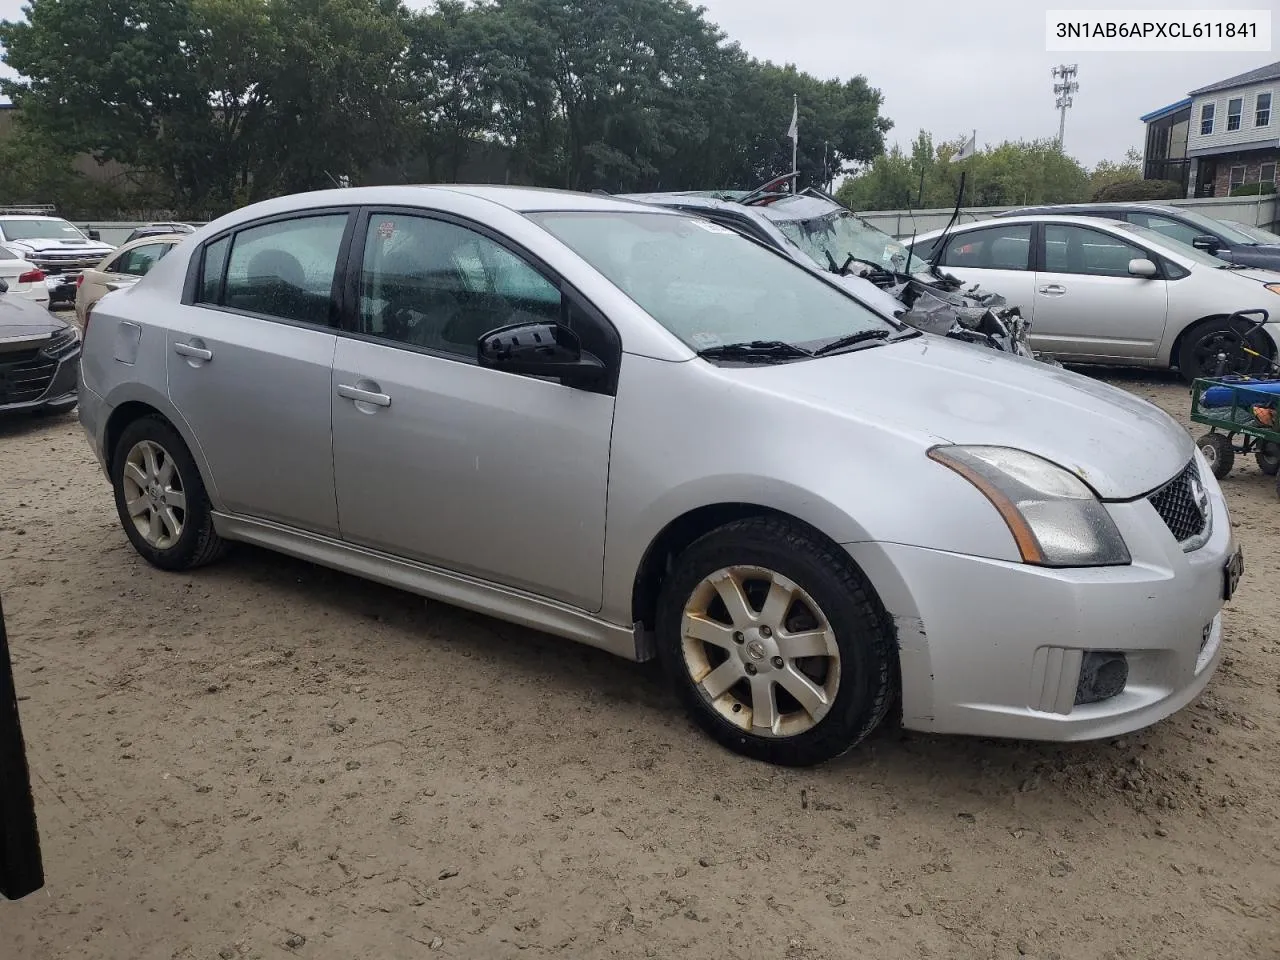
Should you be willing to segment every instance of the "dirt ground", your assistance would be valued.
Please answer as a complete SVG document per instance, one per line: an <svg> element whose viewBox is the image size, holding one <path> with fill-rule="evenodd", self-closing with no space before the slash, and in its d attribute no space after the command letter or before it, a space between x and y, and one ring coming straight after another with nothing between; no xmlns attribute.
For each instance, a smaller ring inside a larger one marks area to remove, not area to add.
<svg viewBox="0 0 1280 960"><path fill-rule="evenodd" d="M184 576L147 568L119 532L109 492L74 418L0 424L0 586L8 621L48 876L46 889L19 903L0 903L0 956L7 960L205 958L582 957L876 958L1280 958L1280 500L1250 459L1225 483L1248 570L1229 612L1226 661L1202 699L1169 722L1123 740L1068 746L931 737L884 729L842 760L813 771L777 770L733 757L696 732L678 712L657 670L246 547L219 565ZM1116 381L1184 416L1188 392L1172 378L1131 376Z"/></svg>

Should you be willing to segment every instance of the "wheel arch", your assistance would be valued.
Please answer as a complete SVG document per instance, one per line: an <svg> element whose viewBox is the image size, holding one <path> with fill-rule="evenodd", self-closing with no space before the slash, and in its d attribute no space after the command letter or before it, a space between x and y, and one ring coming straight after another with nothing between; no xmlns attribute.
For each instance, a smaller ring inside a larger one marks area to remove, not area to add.
<svg viewBox="0 0 1280 960"><path fill-rule="evenodd" d="M772 517L782 519L802 527L815 537L828 542L836 549L840 549L834 538L804 519L784 510L753 502L731 501L703 505L686 511L668 522L650 541L634 574L631 611L633 622L641 624L645 630L653 630L655 623L658 597L664 580L676 556L696 540L716 529L734 521L756 517Z"/></svg>
<svg viewBox="0 0 1280 960"><path fill-rule="evenodd" d="M177 412L161 397L132 392L116 401L103 427L102 445L103 461L110 477L114 468L115 449L120 437L129 424L148 416L156 416L173 428L180 436L194 460L211 503L217 507L220 503L215 484L199 444L189 426Z"/></svg>

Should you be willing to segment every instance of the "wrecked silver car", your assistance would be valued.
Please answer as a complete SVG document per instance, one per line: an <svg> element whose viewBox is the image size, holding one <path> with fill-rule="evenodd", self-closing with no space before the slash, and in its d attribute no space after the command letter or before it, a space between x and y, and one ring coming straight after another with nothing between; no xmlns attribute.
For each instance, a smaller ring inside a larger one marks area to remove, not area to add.
<svg viewBox="0 0 1280 960"><path fill-rule="evenodd" d="M787 187L790 175L771 181L755 191L715 191L628 195L622 198L694 212L764 243L800 261L843 278L856 296L890 311L897 319L919 329L1005 352L1057 363L1032 351L1028 341L1029 322L999 294L981 291L976 284L966 289L960 280L911 254L907 246L870 224L827 194L812 188L793 194Z"/></svg>

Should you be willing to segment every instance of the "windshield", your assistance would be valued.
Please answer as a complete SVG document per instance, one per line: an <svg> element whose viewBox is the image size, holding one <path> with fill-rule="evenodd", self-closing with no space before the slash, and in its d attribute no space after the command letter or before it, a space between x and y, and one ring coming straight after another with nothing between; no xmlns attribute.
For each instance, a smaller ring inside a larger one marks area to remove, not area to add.
<svg viewBox="0 0 1280 960"><path fill-rule="evenodd" d="M888 334L899 329L825 280L783 256L709 221L677 213L611 212L550 212L530 214L530 218L579 254L661 324L696 352L732 344L771 341L810 347L872 330Z"/></svg>
<svg viewBox="0 0 1280 960"><path fill-rule="evenodd" d="M906 246L846 210L838 209L824 216L800 220L774 220L777 227L794 243L825 268L829 268L831 261L841 268L851 255L858 261L869 262L889 271L901 273L916 273L927 269L927 263L909 254Z"/></svg>
<svg viewBox="0 0 1280 960"><path fill-rule="evenodd" d="M1234 221L1222 221L1249 236L1255 243L1271 245L1280 243L1280 236L1259 226L1248 225Z"/></svg>
<svg viewBox="0 0 1280 960"><path fill-rule="evenodd" d="M1226 267L1231 265L1226 260L1216 257L1166 234L1137 224L1117 221L1110 225L1131 233L1153 244L1167 248L1188 259L1208 267Z"/></svg>
<svg viewBox="0 0 1280 960"><path fill-rule="evenodd" d="M1215 234L1232 243L1251 244L1256 242L1246 234L1224 222L1209 217L1192 210L1180 209L1177 214L1184 219L1204 229L1206 233Z"/></svg>
<svg viewBox="0 0 1280 960"><path fill-rule="evenodd" d="M51 239L66 239L85 240L85 236L75 227L65 220L47 219L49 220L33 219L29 220L0 220L0 230L7 240Z"/></svg>

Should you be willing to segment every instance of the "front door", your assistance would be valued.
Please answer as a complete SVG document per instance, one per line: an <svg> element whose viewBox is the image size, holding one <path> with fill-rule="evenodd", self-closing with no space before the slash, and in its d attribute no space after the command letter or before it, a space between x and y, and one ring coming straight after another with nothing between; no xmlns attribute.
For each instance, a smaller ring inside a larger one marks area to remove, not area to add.
<svg viewBox="0 0 1280 960"><path fill-rule="evenodd" d="M1050 223L1043 225L1042 269L1036 272L1032 336L1033 346L1062 358L1138 361L1154 358L1164 334L1167 312L1167 281L1161 278L1146 278L1130 275L1128 266L1133 259L1152 259L1147 251L1107 232L1072 224Z"/></svg>
<svg viewBox="0 0 1280 960"><path fill-rule="evenodd" d="M419 214L374 212L356 233L355 249L363 250L352 335L339 339L332 378L333 460L342 537L354 543L557 600L594 612L600 607L610 442L614 410L613 392L586 392L549 380L480 368L477 363L477 339L487 331L513 323L538 320L570 323L590 350L615 367L621 358L615 333L545 271L492 238L464 225Z"/></svg>
<svg viewBox="0 0 1280 960"><path fill-rule="evenodd" d="M197 437L219 499L228 511L336 536L338 532L330 438L332 360L337 339L333 292L338 255L350 214L342 211L252 225L205 247L203 277L192 304L176 307L169 321L168 368L170 398Z"/></svg>
<svg viewBox="0 0 1280 960"><path fill-rule="evenodd" d="M967 230L950 237L937 262L944 271L964 281L966 285L979 284L983 291L1000 294L1028 320L1032 319L1034 275L1031 269L1032 225L1027 223L1012 223Z"/></svg>

